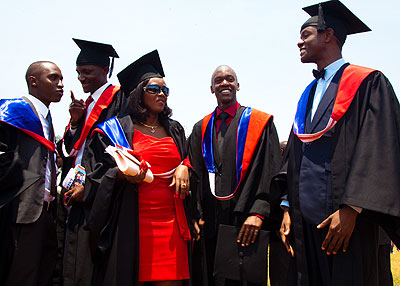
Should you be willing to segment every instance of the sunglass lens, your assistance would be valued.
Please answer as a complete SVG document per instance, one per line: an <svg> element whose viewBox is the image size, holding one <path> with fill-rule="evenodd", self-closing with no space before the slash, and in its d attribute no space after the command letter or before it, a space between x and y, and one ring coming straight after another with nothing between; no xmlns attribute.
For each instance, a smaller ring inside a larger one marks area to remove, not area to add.
<svg viewBox="0 0 400 286"><path fill-rule="evenodd" d="M169 96L169 88L164 86L164 87L161 88L161 89L166 96Z"/></svg>
<svg viewBox="0 0 400 286"><path fill-rule="evenodd" d="M167 96L169 95L169 88L165 86L153 85L149 85L146 87L146 91L150 93L157 94L161 91Z"/></svg>
<svg viewBox="0 0 400 286"><path fill-rule="evenodd" d="M157 95L160 91L160 87L157 85L150 85L148 86L147 86L146 90L150 93L157 93Z"/></svg>

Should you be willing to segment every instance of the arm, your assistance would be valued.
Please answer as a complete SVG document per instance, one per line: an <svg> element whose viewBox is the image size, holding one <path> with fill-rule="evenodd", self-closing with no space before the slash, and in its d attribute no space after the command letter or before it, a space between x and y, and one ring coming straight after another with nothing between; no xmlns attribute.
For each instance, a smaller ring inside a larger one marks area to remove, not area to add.
<svg viewBox="0 0 400 286"><path fill-rule="evenodd" d="M271 118L266 125L252 159L252 164L249 170L245 183L243 187L241 196L244 194L248 194L248 199L254 198L254 201L248 213L250 214L243 224L238 236L238 242L244 246L254 242L263 223L263 221L260 217L266 218L269 217L271 208L271 183L273 178L278 174L281 164L281 153L278 138L275 127ZM242 201L242 203L238 203L234 210L238 211L245 211L245 204L248 202Z"/></svg>

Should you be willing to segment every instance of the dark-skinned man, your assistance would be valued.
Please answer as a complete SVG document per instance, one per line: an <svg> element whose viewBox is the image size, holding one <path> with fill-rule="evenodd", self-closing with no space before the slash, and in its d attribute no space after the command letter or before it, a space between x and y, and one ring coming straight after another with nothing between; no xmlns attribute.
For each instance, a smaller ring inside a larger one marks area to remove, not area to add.
<svg viewBox="0 0 400 286"><path fill-rule="evenodd" d="M0 284L13 286L26 285L49 285L52 273L56 263L57 253L57 244L55 218L56 174L54 132L49 107L51 102L59 102L63 94L62 72L54 63L45 61L31 63L26 73L26 78L29 94L21 98L0 100L0 219Z"/></svg>
<svg viewBox="0 0 400 286"><path fill-rule="evenodd" d="M291 134L288 141L286 159L288 205L284 206L285 210L281 228L281 237L288 251L295 257L289 271L290 285L379 285L377 272L378 230L376 222L380 223L392 238L399 243L400 190L400 177L398 171L400 167L400 135L399 131L400 113L399 103L388 79L379 71L346 63L342 57L342 48L347 35L371 30L340 2L335 0L303 8L311 17L301 26L299 48L302 63L315 63L318 69L313 72L316 78L304 91L299 101Z"/></svg>
<svg viewBox="0 0 400 286"><path fill-rule="evenodd" d="M202 226L205 245L204 253L206 258L203 262L206 266L208 285L241 285L241 282L212 276L218 231L220 224L237 226L240 230L236 241L245 247L254 242L263 224L263 220L269 215L269 204L268 199L270 183L274 175L279 171L281 160L278 138L272 116L257 110L242 106L237 102L236 93L240 89L236 74L230 67L224 65L216 68L211 78L211 92L216 96L218 107L211 113L195 124L189 140L189 156L196 177L191 183L191 189L195 194L199 211L200 222ZM242 157L237 154L243 154L242 160L236 158Z"/></svg>
<svg viewBox="0 0 400 286"><path fill-rule="evenodd" d="M125 105L126 99L117 86L112 85L107 82L107 75L112 72L114 58L119 56L111 45L81 40L73 39L81 50L76 61L76 70L84 92L89 94L86 101L75 99L71 92L72 101L69 108L71 118L63 139L62 150L65 157L63 167L63 179L69 170L79 164L85 168L89 159L86 154L87 150L87 142L95 126L118 114ZM67 216L63 265L63 285L91 285L92 266L88 232L84 228L85 221L89 214L94 195L85 190L90 190L90 182L65 190L64 198L69 198L67 204L68 212ZM110 65L110 57L112 57L111 68Z"/></svg>

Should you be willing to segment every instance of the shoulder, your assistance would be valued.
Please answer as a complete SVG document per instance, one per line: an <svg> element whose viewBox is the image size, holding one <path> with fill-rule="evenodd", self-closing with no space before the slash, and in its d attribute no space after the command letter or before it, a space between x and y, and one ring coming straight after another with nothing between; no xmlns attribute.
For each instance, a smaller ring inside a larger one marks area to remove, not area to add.
<svg viewBox="0 0 400 286"><path fill-rule="evenodd" d="M177 121L170 118L169 117L168 122L169 129L178 130L180 132L185 132L183 126Z"/></svg>
<svg viewBox="0 0 400 286"><path fill-rule="evenodd" d="M255 126L262 126L264 127L268 125L273 125L273 115L267 113L254 108L252 108L251 111L251 124L255 124Z"/></svg>
<svg viewBox="0 0 400 286"><path fill-rule="evenodd" d="M252 108L252 112L251 116L253 116L261 118L273 118L273 115L259 110L254 108Z"/></svg>
<svg viewBox="0 0 400 286"><path fill-rule="evenodd" d="M391 84L388 78L384 74L384 73L378 70L372 68L361 66L350 64L345 70L348 76L348 81L357 82L361 89L365 87L370 87L372 88L377 85L384 86L392 89ZM346 83L347 87L350 83ZM342 79L343 81L343 74Z"/></svg>
<svg viewBox="0 0 400 286"><path fill-rule="evenodd" d="M0 116L5 110L9 110L12 108L18 108L18 109L22 108L26 108L28 104L28 102L22 98L13 98L11 99L0 99Z"/></svg>
<svg viewBox="0 0 400 286"><path fill-rule="evenodd" d="M345 69L342 76L342 80L347 77L349 80L354 81L361 81L370 80L374 78L386 78L384 74L380 71L373 68L366 67L352 64L349 64Z"/></svg>
<svg viewBox="0 0 400 286"><path fill-rule="evenodd" d="M209 114L207 115L195 123L192 130L192 135L193 133L197 134L201 134L203 126L203 123L204 121L210 119L208 118L210 114Z"/></svg>
<svg viewBox="0 0 400 286"><path fill-rule="evenodd" d="M202 120L197 121L193 127L193 129L198 128L200 128L201 130L202 124L204 119L200 119Z"/></svg>

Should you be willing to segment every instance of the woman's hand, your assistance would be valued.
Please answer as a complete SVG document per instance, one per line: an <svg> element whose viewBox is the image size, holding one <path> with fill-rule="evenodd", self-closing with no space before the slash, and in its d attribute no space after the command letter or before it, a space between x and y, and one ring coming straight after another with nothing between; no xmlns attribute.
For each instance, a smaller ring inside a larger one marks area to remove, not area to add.
<svg viewBox="0 0 400 286"><path fill-rule="evenodd" d="M171 187L175 185L175 194L178 196L183 199L188 195L190 186L189 173L188 167L183 165L179 165L176 169L174 173L170 187Z"/></svg>
<svg viewBox="0 0 400 286"><path fill-rule="evenodd" d="M144 170L140 170L139 173L133 176L127 175L123 173L119 170L118 171L117 180L126 179L129 183L133 184L137 184L143 181L145 177L146 173Z"/></svg>

